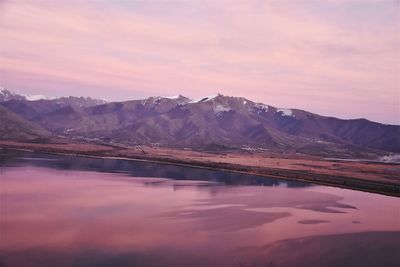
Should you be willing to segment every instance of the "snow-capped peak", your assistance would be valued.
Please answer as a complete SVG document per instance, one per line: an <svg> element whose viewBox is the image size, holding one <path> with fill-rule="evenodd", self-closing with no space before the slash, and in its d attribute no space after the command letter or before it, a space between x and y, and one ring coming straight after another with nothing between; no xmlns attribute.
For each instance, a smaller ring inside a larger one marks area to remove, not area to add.
<svg viewBox="0 0 400 267"><path fill-rule="evenodd" d="M216 94L218 95L212 95L200 98L200 99L190 101L190 103L197 103L209 101L219 96L221 94Z"/></svg>
<svg viewBox="0 0 400 267"><path fill-rule="evenodd" d="M26 99L26 100L30 101L45 100L51 100L56 98L53 97L48 97L44 95L28 95L22 94Z"/></svg>
<svg viewBox="0 0 400 267"><path fill-rule="evenodd" d="M166 99L172 100L179 104L180 105L186 104L190 102L192 100L184 96L179 94L179 95L167 97L163 97Z"/></svg>
<svg viewBox="0 0 400 267"><path fill-rule="evenodd" d="M12 92L4 88L5 87L0 87L0 102L12 100L26 100L25 96L18 94Z"/></svg>
<svg viewBox="0 0 400 267"><path fill-rule="evenodd" d="M174 100L178 99L182 97L181 95L177 95L173 96L167 96L163 98Z"/></svg>
<svg viewBox="0 0 400 267"><path fill-rule="evenodd" d="M0 89L0 100L2 101L15 100L19 100L34 101L44 99L53 99L55 98L50 98L43 95L30 95L18 93L15 93L1 86Z"/></svg>

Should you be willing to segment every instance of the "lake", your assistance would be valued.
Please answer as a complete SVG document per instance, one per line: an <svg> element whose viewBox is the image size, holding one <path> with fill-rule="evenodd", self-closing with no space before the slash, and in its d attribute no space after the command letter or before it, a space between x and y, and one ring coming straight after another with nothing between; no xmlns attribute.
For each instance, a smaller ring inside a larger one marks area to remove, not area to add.
<svg viewBox="0 0 400 267"><path fill-rule="evenodd" d="M356 266L400 266L400 198L306 183L203 169L127 160L101 159L22 152L0 152L0 266L57 266L123 266L226 267Z"/></svg>

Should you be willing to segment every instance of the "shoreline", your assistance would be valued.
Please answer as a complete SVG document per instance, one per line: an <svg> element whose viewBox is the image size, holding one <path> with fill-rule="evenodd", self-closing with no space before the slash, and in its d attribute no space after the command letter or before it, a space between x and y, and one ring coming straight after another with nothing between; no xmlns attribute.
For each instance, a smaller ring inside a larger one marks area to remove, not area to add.
<svg viewBox="0 0 400 267"><path fill-rule="evenodd" d="M239 170L245 168L252 168L247 166L234 166L230 167L208 166L201 163L198 164L194 163L178 162L152 158L148 159L120 157L94 156L80 154L76 154L75 156L105 159L126 160L148 162L160 164L171 165L196 168L229 172L253 175L262 177L279 179L291 181L297 181L341 188L385 195L389 196L400 197L400 188L395 188L387 190L377 190L371 187L376 185L388 188L398 186L394 184L387 184L375 183L349 177L340 177L336 176L328 177L321 177L321 179L310 179L298 177L296 173L294 178L291 174L286 175L263 173L267 171L278 172L284 172L284 170L268 169L263 169L263 172ZM324 178L337 179L337 183L333 182L324 181ZM319 174L308 173L304 172L303 175L312 176L317 175L322 176ZM364 183L364 186L356 185L360 182ZM339 179L347 179L345 180L339 181ZM66 155L61 153L58 155ZM288 170L286 171L290 172L292 171ZM367 187L365 183L369 185Z"/></svg>
<svg viewBox="0 0 400 267"><path fill-rule="evenodd" d="M8 145L0 144L0 149L6 150L38 152L42 153L53 154L64 156L72 156L103 159L125 160L138 161L180 166L213 170L246 174L292 181L298 181L312 183L320 185L331 186L341 188L380 194L389 196L400 197L400 184L396 183L384 182L357 178L349 176L337 175L332 175L302 170L298 170L279 168L269 168L258 166L252 166L241 164L236 164L212 161L202 161L189 158L163 157L152 155L141 155L139 154L127 156L122 154L121 151L112 149L106 150L95 150L89 151L67 150L58 148L42 147L31 147L22 145Z"/></svg>

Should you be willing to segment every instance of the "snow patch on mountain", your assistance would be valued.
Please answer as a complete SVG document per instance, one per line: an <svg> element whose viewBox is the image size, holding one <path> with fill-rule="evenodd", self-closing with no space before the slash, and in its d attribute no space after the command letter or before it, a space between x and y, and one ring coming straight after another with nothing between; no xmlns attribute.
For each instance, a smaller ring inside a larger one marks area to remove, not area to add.
<svg viewBox="0 0 400 267"><path fill-rule="evenodd" d="M5 87L0 87L0 101L2 102L12 100L26 100L25 96L18 94L12 92L4 88Z"/></svg>
<svg viewBox="0 0 400 267"><path fill-rule="evenodd" d="M179 94L179 95L174 96L164 97L166 99L171 100L175 102L179 105L185 105L191 101L192 100L184 96Z"/></svg>
<svg viewBox="0 0 400 267"><path fill-rule="evenodd" d="M279 113L283 116L290 116L294 117L294 115L291 109L278 108L277 111Z"/></svg>
<svg viewBox="0 0 400 267"><path fill-rule="evenodd" d="M145 105L150 105L154 106L158 105L161 101L161 100L165 98L166 97L162 97L158 96L159 97L151 97L141 100L141 103Z"/></svg>
<svg viewBox="0 0 400 267"><path fill-rule="evenodd" d="M214 111L217 113L221 112L230 111L231 109L226 107L222 105L217 105L214 107Z"/></svg>
<svg viewBox="0 0 400 267"><path fill-rule="evenodd" d="M55 99L56 98L51 98L44 95L31 95L16 93L12 92L8 90L3 87L0 87L0 97L1 101L17 100L21 100L32 101L40 100L44 99L49 100Z"/></svg>
<svg viewBox="0 0 400 267"><path fill-rule="evenodd" d="M218 117L224 113L225 112L227 112L231 110L231 109L222 105L218 104L219 105L214 106L214 112L216 115Z"/></svg>
<svg viewBox="0 0 400 267"><path fill-rule="evenodd" d="M256 111L258 115L259 115L264 112L267 112L269 107L269 106L264 104L258 103L256 104L255 105Z"/></svg>
<svg viewBox="0 0 400 267"><path fill-rule="evenodd" d="M30 101L45 100L52 100L57 98L54 97L48 97L44 95L28 95L22 94L22 96L24 96L26 100Z"/></svg>
<svg viewBox="0 0 400 267"><path fill-rule="evenodd" d="M173 96L168 96L164 97L164 98L173 100L178 99L182 96L180 95L177 95Z"/></svg>

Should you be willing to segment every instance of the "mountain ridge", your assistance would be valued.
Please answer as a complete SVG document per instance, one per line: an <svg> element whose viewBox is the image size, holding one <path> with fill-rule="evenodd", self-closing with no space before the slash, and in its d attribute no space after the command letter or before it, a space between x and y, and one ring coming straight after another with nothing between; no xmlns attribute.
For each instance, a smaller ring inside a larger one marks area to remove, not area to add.
<svg viewBox="0 0 400 267"><path fill-rule="evenodd" d="M164 99L176 100L177 99L184 99L184 103L196 103L208 101L219 96L237 98L256 103L260 106L268 107L268 106L272 107L276 109L283 114L289 116L288 112L293 111L305 111L304 109L298 108L281 108L249 100L244 97L238 96L225 96L219 93L212 95L199 98L194 100L181 94L173 96L150 96L146 98L132 99L117 101L108 101L104 99L98 99L90 97L78 96L79 97L73 96L49 97L42 95L29 95L16 93L9 90L3 87L0 87L0 102L4 102L13 100L39 101L44 100L49 101L58 100L58 102L64 102L65 100L72 99L81 100L84 102L88 101L87 106L101 105L107 103L118 103L132 101L148 101L153 99L157 100ZM324 117L330 118L334 118L342 120L364 120L385 125L400 126L400 122L399 124L386 123L374 121L363 117L357 118L341 118L329 115L320 115L314 112L306 111L306 112ZM11 97L7 98L7 95L11 95Z"/></svg>
<svg viewBox="0 0 400 267"><path fill-rule="evenodd" d="M308 153L325 153L329 155L346 151L383 151L400 152L400 126L377 123L364 119L341 119L323 116L303 110L279 108L261 103L257 103L242 97L235 97L219 95L194 100L180 95L173 97L150 97L145 99L100 103L90 99L71 97L62 99L70 99L83 101L64 101L61 105L56 99L31 101L18 99L0 101L2 106L57 135L69 138L80 137L114 143L122 143L131 145L147 144L198 149L215 145L230 148L237 148L248 146L262 149Z"/></svg>
<svg viewBox="0 0 400 267"><path fill-rule="evenodd" d="M82 97L84 96L76 97L72 96L64 97L66 96L58 97L48 97L44 95L29 95L16 93L9 90L3 87L0 87L0 102L4 102L13 100L28 101L55 101L61 105L67 103L78 105L82 105L86 106L91 105L97 105L102 104L108 102L103 99L96 99L89 97Z"/></svg>

